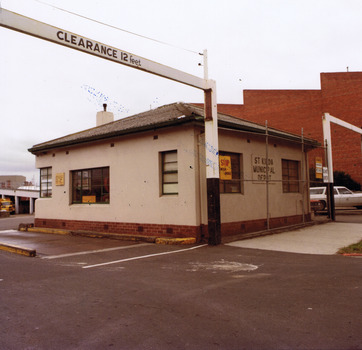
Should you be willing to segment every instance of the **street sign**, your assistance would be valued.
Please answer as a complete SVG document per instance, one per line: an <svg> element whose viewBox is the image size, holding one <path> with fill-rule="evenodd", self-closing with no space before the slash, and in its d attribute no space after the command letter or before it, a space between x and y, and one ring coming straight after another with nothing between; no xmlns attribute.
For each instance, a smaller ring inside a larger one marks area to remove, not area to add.
<svg viewBox="0 0 362 350"><path fill-rule="evenodd" d="M323 181L324 183L328 183L329 182L329 178L328 167L323 167Z"/></svg>

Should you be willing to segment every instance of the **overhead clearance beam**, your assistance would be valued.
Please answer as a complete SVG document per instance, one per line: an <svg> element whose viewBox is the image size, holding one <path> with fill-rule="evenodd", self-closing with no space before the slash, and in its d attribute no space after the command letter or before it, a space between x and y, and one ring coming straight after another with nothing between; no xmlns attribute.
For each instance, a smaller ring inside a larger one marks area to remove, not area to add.
<svg viewBox="0 0 362 350"><path fill-rule="evenodd" d="M171 80L196 88L203 90L205 98L205 142L207 189L208 217L209 245L216 245L221 243L220 220L219 166L218 153L217 105L216 98L216 82L207 78L206 72L204 79L170 67L161 64L82 36L21 15L2 8L0 8L0 26L58 44L70 48L124 65ZM208 64L206 58L204 64Z"/></svg>
<svg viewBox="0 0 362 350"><path fill-rule="evenodd" d="M333 187L334 180L333 171L332 143L331 142L331 129L330 124L333 123L341 126L354 132L358 133L362 135L362 129L349 123L337 118L332 116L328 113L324 113L322 118L323 130L323 135L324 145L326 148L327 159L328 175L328 193L329 211L331 219L335 220L334 192Z"/></svg>
<svg viewBox="0 0 362 350"><path fill-rule="evenodd" d="M0 9L0 26L26 34L80 51L105 59L163 77L200 89L204 90L209 88L207 81L198 77L144 58L99 42L47 24L18 14L4 9Z"/></svg>

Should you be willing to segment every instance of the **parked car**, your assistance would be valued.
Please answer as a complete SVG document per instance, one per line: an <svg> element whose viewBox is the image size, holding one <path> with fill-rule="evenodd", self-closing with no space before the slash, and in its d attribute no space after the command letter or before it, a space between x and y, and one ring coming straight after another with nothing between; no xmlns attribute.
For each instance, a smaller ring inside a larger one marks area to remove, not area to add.
<svg viewBox="0 0 362 350"><path fill-rule="evenodd" d="M335 207L355 207L358 209L362 209L362 193L356 193L352 191L345 187L339 186L334 186L334 193ZM327 187L314 187L310 189L310 194L311 206L316 208L316 210L324 210L327 206L327 197L326 193Z"/></svg>

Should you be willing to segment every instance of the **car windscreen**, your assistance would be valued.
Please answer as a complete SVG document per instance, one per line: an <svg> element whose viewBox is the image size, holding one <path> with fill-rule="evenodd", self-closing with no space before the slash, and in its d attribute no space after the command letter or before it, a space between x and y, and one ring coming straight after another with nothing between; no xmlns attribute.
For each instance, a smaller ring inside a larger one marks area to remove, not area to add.
<svg viewBox="0 0 362 350"><path fill-rule="evenodd" d="M310 190L310 194L313 195L319 194L323 194L324 188L311 188Z"/></svg>

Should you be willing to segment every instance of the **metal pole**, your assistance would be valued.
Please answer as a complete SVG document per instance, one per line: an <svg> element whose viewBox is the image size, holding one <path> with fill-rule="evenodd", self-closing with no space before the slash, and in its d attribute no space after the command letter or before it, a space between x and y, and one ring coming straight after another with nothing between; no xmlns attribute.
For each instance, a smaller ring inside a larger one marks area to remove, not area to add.
<svg viewBox="0 0 362 350"><path fill-rule="evenodd" d="M322 118L324 143L326 148L326 156L328 171L327 193L328 209L328 214L331 220L335 222L335 213L334 190L334 186L333 169L332 152L331 135L329 115L326 112Z"/></svg>
<svg viewBox="0 0 362 350"><path fill-rule="evenodd" d="M203 52L203 58L204 74L204 80L208 80L208 54L207 49L204 49Z"/></svg>
<svg viewBox="0 0 362 350"><path fill-rule="evenodd" d="M205 102L204 106L205 110L205 142L206 164L207 190L207 201L208 223L208 232L209 236L208 241L208 245L217 245L221 243L221 225L220 202L219 166L218 132L217 106L216 93L216 83L212 80L208 80L208 56L206 48L203 52L204 79L207 83L210 89L204 91Z"/></svg>
<svg viewBox="0 0 362 350"><path fill-rule="evenodd" d="M209 245L217 245L221 243L221 225L220 202L219 173L219 161L218 138L217 106L216 101L216 85L214 81L213 88L205 91L205 143L206 165L207 191L208 230L209 237L208 242Z"/></svg>
<svg viewBox="0 0 362 350"><path fill-rule="evenodd" d="M270 224L269 205L269 173L268 154L268 123L266 120L265 125L265 129L266 139L265 137L266 145L266 201L267 219L267 230L271 229L270 228Z"/></svg>
<svg viewBox="0 0 362 350"><path fill-rule="evenodd" d="M305 160L304 143L304 132L303 128L301 128L301 132L302 148L302 170L301 168L302 176L302 217L303 225L305 222L305 196L306 172L306 164Z"/></svg>

